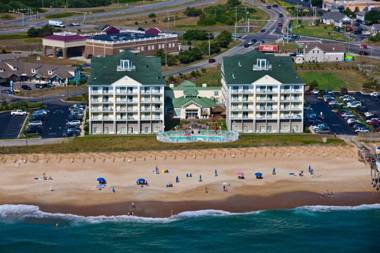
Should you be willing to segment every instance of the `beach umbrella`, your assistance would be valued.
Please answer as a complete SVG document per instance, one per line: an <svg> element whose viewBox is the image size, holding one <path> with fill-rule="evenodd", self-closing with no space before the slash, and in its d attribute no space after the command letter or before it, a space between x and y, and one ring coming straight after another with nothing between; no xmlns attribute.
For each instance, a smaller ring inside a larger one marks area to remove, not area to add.
<svg viewBox="0 0 380 253"><path fill-rule="evenodd" d="M257 179L262 179L263 174L260 172L256 172L255 175Z"/></svg>
<svg viewBox="0 0 380 253"><path fill-rule="evenodd" d="M102 177L98 177L100 178L97 178L98 183L101 184L106 184L106 179Z"/></svg>
<svg viewBox="0 0 380 253"><path fill-rule="evenodd" d="M145 185L146 184L146 180L144 178L140 178L135 182L139 185Z"/></svg>

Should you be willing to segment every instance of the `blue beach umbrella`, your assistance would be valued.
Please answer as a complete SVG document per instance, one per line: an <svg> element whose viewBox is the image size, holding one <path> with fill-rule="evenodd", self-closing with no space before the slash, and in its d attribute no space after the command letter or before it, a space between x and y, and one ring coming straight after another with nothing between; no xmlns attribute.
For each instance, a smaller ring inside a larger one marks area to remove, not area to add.
<svg viewBox="0 0 380 253"><path fill-rule="evenodd" d="M106 184L106 182L105 178L101 177L97 178L98 183L101 184Z"/></svg>
<svg viewBox="0 0 380 253"><path fill-rule="evenodd" d="M144 178L140 178L136 181L137 185L145 185L146 184L146 180Z"/></svg>
<svg viewBox="0 0 380 253"><path fill-rule="evenodd" d="M255 173L256 179L262 179L263 178L263 174L261 172L257 172Z"/></svg>

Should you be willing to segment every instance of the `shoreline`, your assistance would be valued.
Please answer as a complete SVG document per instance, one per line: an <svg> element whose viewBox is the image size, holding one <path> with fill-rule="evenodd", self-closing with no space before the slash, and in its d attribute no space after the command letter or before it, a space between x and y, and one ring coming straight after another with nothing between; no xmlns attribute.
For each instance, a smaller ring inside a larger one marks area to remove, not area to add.
<svg viewBox="0 0 380 253"><path fill-rule="evenodd" d="M322 194L314 192L288 192L267 196L262 196L254 195L250 196L236 195L222 200L202 201L140 201L134 201L135 207L134 216L150 218L166 218L179 213L192 211L211 210L227 211L233 213L244 213L258 211L268 211L290 209L306 206L315 206L319 205L328 206L356 206L366 204L380 204L380 194L377 192L343 192L335 193L329 197L323 197ZM5 204L21 204L34 205L39 207L41 211L51 213L70 214L82 216L111 216L128 215L132 209L131 205L132 201L94 205L68 205L37 203L1 203L0 205Z"/></svg>
<svg viewBox="0 0 380 253"><path fill-rule="evenodd" d="M104 153L41 154L17 155L0 155L0 204L27 204L39 206L42 211L57 213L69 213L87 216L110 215L124 215L133 211L135 215L145 217L167 217L180 212L211 209L229 211L234 213L273 209L284 209L312 205L340 205L349 206L363 204L380 203L380 195L371 185L371 178L369 166L359 161L355 147L319 147L294 146L290 147L279 147L228 149L220 150L216 149L187 151ZM142 178L148 182L148 186L138 186L135 181ZM106 186L99 187L98 178L106 179ZM136 203L134 211L131 202ZM262 174L262 178L258 178L257 174Z"/></svg>

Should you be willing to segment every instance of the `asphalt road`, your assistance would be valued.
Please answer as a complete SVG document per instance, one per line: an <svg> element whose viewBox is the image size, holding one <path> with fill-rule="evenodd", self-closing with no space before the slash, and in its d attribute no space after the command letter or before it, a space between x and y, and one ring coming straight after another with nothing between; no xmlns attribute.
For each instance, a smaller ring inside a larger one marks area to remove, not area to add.
<svg viewBox="0 0 380 253"><path fill-rule="evenodd" d="M12 116L11 117L10 112L2 112L4 113L0 113L0 139L8 139L17 138L18 135L21 129L26 116Z"/></svg>
<svg viewBox="0 0 380 253"><path fill-rule="evenodd" d="M329 126L331 131L336 134L341 135L355 135L355 133L346 122L335 113L334 113L328 105L321 100L317 99L318 98L314 95L309 95L305 96L305 101L313 108L314 112L318 115L322 112L324 116L324 122Z"/></svg>
<svg viewBox="0 0 380 253"><path fill-rule="evenodd" d="M86 21L95 20L103 18L119 17L125 15L129 15L141 13L160 12L165 12L175 7L181 6L188 7L195 7L209 3L213 3L215 0L170 0L168 1L162 1L154 3L141 5L130 5L129 7L121 9L117 9L112 11L89 14L86 15ZM32 17L24 19L27 21L26 24L23 24L21 19L10 20L4 21L0 21L0 25L6 25L11 27L6 27L0 28L0 34L18 33L27 31L31 27L39 27L43 26L47 24L47 20L42 20L40 19L36 20ZM73 22L79 18L74 16L75 17L59 18L67 24ZM58 8L49 11L48 14L57 13L67 11L63 8ZM40 14L40 18L47 14ZM78 27L74 28L77 29Z"/></svg>

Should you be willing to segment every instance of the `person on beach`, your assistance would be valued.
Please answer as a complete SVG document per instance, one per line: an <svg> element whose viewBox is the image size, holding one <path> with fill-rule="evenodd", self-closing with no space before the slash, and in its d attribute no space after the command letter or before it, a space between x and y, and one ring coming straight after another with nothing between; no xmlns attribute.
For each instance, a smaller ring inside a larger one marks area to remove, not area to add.
<svg viewBox="0 0 380 253"><path fill-rule="evenodd" d="M227 188L226 185L223 185L223 191L226 192L227 192Z"/></svg>
<svg viewBox="0 0 380 253"><path fill-rule="evenodd" d="M218 172L216 168L214 172L215 177L218 176Z"/></svg>
<svg viewBox="0 0 380 253"><path fill-rule="evenodd" d="M116 191L114 186L112 186L112 192L115 193Z"/></svg>
<svg viewBox="0 0 380 253"><path fill-rule="evenodd" d="M204 181L202 179L202 175L200 175L199 178L199 182L200 182Z"/></svg>
<svg viewBox="0 0 380 253"><path fill-rule="evenodd" d="M176 183L179 183L179 178L180 177L176 176Z"/></svg>
<svg viewBox="0 0 380 253"><path fill-rule="evenodd" d="M272 175L275 176L276 174L276 168L273 168L272 171Z"/></svg>
<svg viewBox="0 0 380 253"><path fill-rule="evenodd" d="M299 174L300 177L303 177L304 173L304 171L302 169L301 172Z"/></svg>

